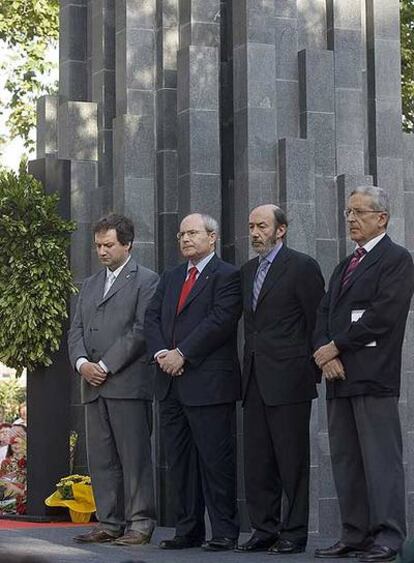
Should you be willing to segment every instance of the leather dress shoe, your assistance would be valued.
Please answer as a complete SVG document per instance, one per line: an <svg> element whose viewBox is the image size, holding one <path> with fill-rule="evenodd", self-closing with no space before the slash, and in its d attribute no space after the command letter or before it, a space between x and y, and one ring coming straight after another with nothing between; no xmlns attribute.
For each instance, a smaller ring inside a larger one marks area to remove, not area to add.
<svg viewBox="0 0 414 563"><path fill-rule="evenodd" d="M122 533L110 532L105 530L97 527L84 534L81 534L73 538L75 542L82 543L107 543L112 542L118 538L122 535Z"/></svg>
<svg viewBox="0 0 414 563"><path fill-rule="evenodd" d="M206 551L222 551L233 550L236 546L236 540L234 539L222 537L217 537L209 540L205 542L201 545L201 548Z"/></svg>
<svg viewBox="0 0 414 563"><path fill-rule="evenodd" d="M164 540L160 542L159 547L166 550L176 550L196 547L200 547L204 541L203 539L195 538L184 536L176 536L169 540Z"/></svg>
<svg viewBox="0 0 414 563"><path fill-rule="evenodd" d="M301 553L305 551L306 547L306 542L294 542L287 539L280 538L274 545L269 548L268 552L274 554L288 554Z"/></svg>
<svg viewBox="0 0 414 563"><path fill-rule="evenodd" d="M119 545L127 546L134 545L144 545L150 543L151 536L142 532L134 530L128 530L125 534L116 539L112 544Z"/></svg>
<svg viewBox="0 0 414 563"><path fill-rule="evenodd" d="M362 547L348 545L340 541L331 546L327 548L320 548L315 550L314 555L315 558L342 558L357 557L362 552L366 550L366 546L360 546Z"/></svg>
<svg viewBox="0 0 414 563"><path fill-rule="evenodd" d="M272 546L273 546L277 538L274 535L269 538L261 538L253 534L246 542L238 545L236 549L237 552L255 552L266 551Z"/></svg>
<svg viewBox="0 0 414 563"><path fill-rule="evenodd" d="M359 562L369 563L394 561L397 554L396 551L388 547L374 544L368 552L359 555Z"/></svg>

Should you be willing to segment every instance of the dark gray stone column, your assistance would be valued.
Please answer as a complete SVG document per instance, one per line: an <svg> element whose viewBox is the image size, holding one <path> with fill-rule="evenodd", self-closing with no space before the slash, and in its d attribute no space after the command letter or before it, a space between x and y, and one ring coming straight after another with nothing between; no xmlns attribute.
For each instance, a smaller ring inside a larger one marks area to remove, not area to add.
<svg viewBox="0 0 414 563"><path fill-rule="evenodd" d="M60 32L59 55L59 95L71 100L78 101L86 101L88 97L87 34L87 0L61 0L60 5Z"/></svg>
<svg viewBox="0 0 414 563"><path fill-rule="evenodd" d="M236 262L240 264L247 260L249 255L248 230L248 216L251 209L261 203L277 201L277 147L276 118L276 55L275 46L274 5L270 3L259 3L254 0L242 0L233 3L233 38L234 48L233 52L234 76L233 88L234 94L234 154L235 236Z"/></svg>
<svg viewBox="0 0 414 563"><path fill-rule="evenodd" d="M98 218L113 208L113 146L112 123L115 113L115 0L90 0L89 4L90 20L91 66L90 70L91 82L90 100L98 104L98 186L92 197L101 203L96 207L94 220Z"/></svg>
<svg viewBox="0 0 414 563"><path fill-rule="evenodd" d="M155 236L155 147L154 120L155 66L155 0L147 0L138 3L132 0L118 0L115 5L116 21L116 117L113 122L114 148L114 185L113 200L114 210L130 216L136 221L136 238L133 251L139 262L153 269L156 263Z"/></svg>
<svg viewBox="0 0 414 563"><path fill-rule="evenodd" d="M315 161L316 251L316 255L326 279L336 265L338 257L336 207L337 209L336 190L334 179L335 173L335 108L334 69L333 52L324 50L308 49L299 53L300 105L300 118L301 134L303 138L314 139Z"/></svg>
<svg viewBox="0 0 414 563"><path fill-rule="evenodd" d="M362 91L362 65L361 0L349 0L345 3L340 0L327 0L328 48L334 52L335 109L336 153L336 174L346 174L360 175L364 174L364 141Z"/></svg>
<svg viewBox="0 0 414 563"><path fill-rule="evenodd" d="M193 211L203 210L220 221L221 215L221 180L220 157L219 100L219 71L220 67L219 54L220 32L220 0L181 0L179 4L180 30L180 49L178 53L177 70L178 154L178 208L181 216Z"/></svg>
<svg viewBox="0 0 414 563"><path fill-rule="evenodd" d="M178 259L176 234L178 230L178 181L177 158L177 53L179 38L179 27L178 0L158 0L157 5L156 28L157 59L156 72L156 170L158 223L158 265L161 270L175 265Z"/></svg>
<svg viewBox="0 0 414 563"><path fill-rule="evenodd" d="M406 475L407 507L408 535L412 536L414 532L414 418L412 414L412 408L414 393L414 348L412 344L414 340L414 306L412 302L408 319L405 340L403 363L403 389L400 400L400 411L403 417L404 439L404 452ZM414 182L414 135L403 134L403 178L405 221L405 245L414 258Z"/></svg>
<svg viewBox="0 0 414 563"><path fill-rule="evenodd" d="M279 138L299 136L299 99L298 76L298 15L295 2L287 2L283 0L274 0L274 35L276 59L276 80L275 84L276 100L277 134Z"/></svg>
<svg viewBox="0 0 414 563"><path fill-rule="evenodd" d="M401 92L399 22L399 0L389 0L385 3L378 0L367 0L366 5L367 28L366 32L367 42L368 111L369 143L369 155L370 171L374 177L374 182L385 189L392 192L392 213L393 219L390 225L390 233L397 242L404 243L404 208L403 185L401 110Z"/></svg>

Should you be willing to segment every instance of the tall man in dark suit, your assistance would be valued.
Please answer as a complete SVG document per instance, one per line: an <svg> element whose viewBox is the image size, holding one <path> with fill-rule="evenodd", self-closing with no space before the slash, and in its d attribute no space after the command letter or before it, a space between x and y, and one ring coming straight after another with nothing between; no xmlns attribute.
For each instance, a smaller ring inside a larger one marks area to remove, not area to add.
<svg viewBox="0 0 414 563"><path fill-rule="evenodd" d="M96 252L105 268L84 281L78 300L75 314L69 334L69 353L72 364L81 377L82 400L86 405L86 431L88 462L97 509L98 526L74 539L79 542L113 542L120 545L141 544L149 542L155 523L155 515L150 437L152 424L153 370L148 364L143 329L145 309L157 285L158 275L136 263L129 255L134 238L134 226L130 220L120 215L111 214L99 221L94 228Z"/></svg>
<svg viewBox="0 0 414 563"><path fill-rule="evenodd" d="M240 397L240 374L237 354L236 337L238 320L241 314L241 302L239 273L235 267L219 259L215 253L218 228L217 222L209 216L196 213L185 217L181 223L178 237L181 253L187 262L162 275L159 285L146 313L145 326L149 354L155 358L158 365L155 394L159 402L161 423L175 496L176 534L173 539L161 541L161 549L179 549L203 545L203 549L213 551L234 549L239 529L236 504L235 453L234 433L235 403ZM204 543L205 533L204 514L206 505L211 523L213 538Z"/></svg>
<svg viewBox="0 0 414 563"><path fill-rule="evenodd" d="M333 471L340 507L342 530L340 541L328 548L316 550L315 556L321 558L348 557L359 553L359 560L365 562L392 561L405 538L405 503L401 432L398 410L398 398L400 390L401 354L406 321L414 286L414 269L411 257L407 250L392 242L386 232L389 216L388 198L383 189L363 185L352 192L345 211L350 237L356 244L354 253L339 264L332 274L328 292L320 305L315 332L316 351L314 356L326 379L328 424Z"/></svg>
<svg viewBox="0 0 414 563"><path fill-rule="evenodd" d="M248 219L252 248L260 255L241 267L245 334L243 380L245 482L247 507L254 532L250 539L238 547L239 551L250 552L268 550L277 554L290 554L304 551L307 543L309 494L309 424L312 399L316 397L316 381L319 376L311 359L311 337L314 326L317 307L324 292L324 283L318 263L308 256L288 248L283 242L288 227L285 213L277 206L268 204L255 208ZM282 490L286 495L288 504L286 513L281 521L281 504Z"/></svg>

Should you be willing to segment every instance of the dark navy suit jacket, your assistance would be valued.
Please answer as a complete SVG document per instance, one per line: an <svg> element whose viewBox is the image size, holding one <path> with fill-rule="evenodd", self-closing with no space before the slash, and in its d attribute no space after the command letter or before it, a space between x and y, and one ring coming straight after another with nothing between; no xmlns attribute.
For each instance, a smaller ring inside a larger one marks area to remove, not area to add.
<svg viewBox="0 0 414 563"><path fill-rule="evenodd" d="M237 352L237 328L242 309L241 302L240 273L234 266L221 260L215 255L200 274L181 312L176 314L181 289L187 275L187 262L172 270L164 272L152 300L147 308L145 320L145 333L150 358L159 350L178 347L186 358L183 375L176 377L176 383L180 399L185 406L196 406L227 403L240 399L240 370ZM158 368L156 377L155 396L159 401L166 398L173 378Z"/></svg>

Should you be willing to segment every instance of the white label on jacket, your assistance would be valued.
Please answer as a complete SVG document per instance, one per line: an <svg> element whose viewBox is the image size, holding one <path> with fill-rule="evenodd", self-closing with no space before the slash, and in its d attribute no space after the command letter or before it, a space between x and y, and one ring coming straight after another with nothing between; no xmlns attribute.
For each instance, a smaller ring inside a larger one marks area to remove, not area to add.
<svg viewBox="0 0 414 563"><path fill-rule="evenodd" d="M365 310L359 309L357 310L352 310L351 315L351 322L357 322L362 316L365 312ZM375 347L377 346L377 342L375 340L365 345L365 347Z"/></svg>

